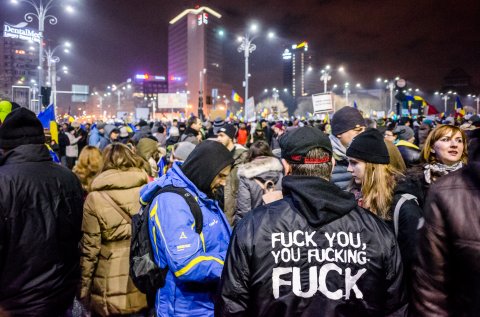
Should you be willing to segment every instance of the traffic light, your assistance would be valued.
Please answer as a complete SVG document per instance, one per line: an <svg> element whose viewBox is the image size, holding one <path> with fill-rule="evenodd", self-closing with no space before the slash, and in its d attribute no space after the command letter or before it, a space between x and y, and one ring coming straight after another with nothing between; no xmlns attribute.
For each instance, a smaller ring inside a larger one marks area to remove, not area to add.
<svg viewBox="0 0 480 317"><path fill-rule="evenodd" d="M46 107L49 105L50 101L51 91L51 87L43 87L42 85L41 89L42 101L41 99L42 105L42 106Z"/></svg>

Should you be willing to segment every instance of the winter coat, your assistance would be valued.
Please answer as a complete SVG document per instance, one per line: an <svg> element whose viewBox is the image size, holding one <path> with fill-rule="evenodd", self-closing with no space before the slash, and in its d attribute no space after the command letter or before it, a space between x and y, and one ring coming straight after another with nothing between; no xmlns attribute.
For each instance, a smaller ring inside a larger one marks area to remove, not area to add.
<svg viewBox="0 0 480 317"><path fill-rule="evenodd" d="M251 210L263 204L262 196L264 195L264 191L260 186L255 179L258 179L262 184L269 180L273 181L277 189L281 190L281 182L283 175L283 167L279 160L275 157L262 156L256 158L250 162L240 165L238 172L239 184L236 208L234 218L234 225L240 220Z"/></svg>
<svg viewBox="0 0 480 317"><path fill-rule="evenodd" d="M401 140L395 144L397 147L408 169L409 168L416 165L417 165L421 163L421 151L416 145L406 141L402 140Z"/></svg>
<svg viewBox="0 0 480 317"><path fill-rule="evenodd" d="M215 308L216 316L364 316L396 316L405 314L406 300L404 293L401 257L394 235L383 221L368 211L357 206L353 195L320 178L304 176L284 176L282 183L285 198L254 209L237 225L230 244L221 281L219 300Z"/></svg>
<svg viewBox="0 0 480 317"><path fill-rule="evenodd" d="M152 134L150 126L146 125L141 127L140 130L136 131L131 139L135 144L138 143L141 138L150 137L152 136Z"/></svg>
<svg viewBox="0 0 480 317"><path fill-rule="evenodd" d="M112 314L126 314L136 312L146 307L146 297L136 289L129 277L129 261L131 226L124 218L101 193L107 194L124 212L130 215L137 213L140 207L139 200L140 187L147 183L147 174L140 169L132 168L125 171L119 170L108 170L103 172L94 179L91 185L91 190L85 202L82 229L84 233L81 243L82 254L81 258L82 278L80 298L85 302L89 302L93 310L102 316L108 316Z"/></svg>
<svg viewBox="0 0 480 317"><path fill-rule="evenodd" d="M444 176L431 186L425 206L425 224L419 233L418 252L418 260L414 270L415 274L411 309L413 316L453 316L457 317L468 316L478 316L480 309L480 207L480 157L476 161L470 162L467 167Z"/></svg>
<svg viewBox="0 0 480 317"><path fill-rule="evenodd" d="M246 148L238 144L236 144L233 150L233 157L235 161L231 168L231 171L229 175L226 180L226 183L224 187L224 211L230 224L233 224L233 220L235 212L239 188L238 169L241 164L245 162L247 157L248 153Z"/></svg>
<svg viewBox="0 0 480 317"><path fill-rule="evenodd" d="M416 251L418 232L419 227L423 224L423 209L422 211L423 202L422 191L418 183L408 179L401 179L398 183L395 189L391 211L392 219L395 208L404 194L409 194L417 198L416 199L406 200L401 206L399 211L397 240L402 257L402 261L404 269L404 275L408 293L410 293L411 289L413 274L412 268L416 255ZM393 232L394 230L394 219L387 221Z"/></svg>
<svg viewBox="0 0 480 317"><path fill-rule="evenodd" d="M102 133L101 135L97 128L95 128L91 130L89 140L89 144L90 146L94 146L98 148L102 151L110 142Z"/></svg>
<svg viewBox="0 0 480 317"><path fill-rule="evenodd" d="M76 176L69 170L51 161L48 149L42 144L20 145L2 156L0 166L0 307L13 316L51 317L63 314L72 303L80 278L79 251L78 246L81 236L82 210L83 206L82 187Z"/></svg>
<svg viewBox="0 0 480 317"><path fill-rule="evenodd" d="M78 145L78 141L83 137L81 136L76 137L73 135L73 131L71 132L67 132L66 134L69 139L69 144L70 145L66 146L66 156L68 157L77 158L79 154Z"/></svg>
<svg viewBox="0 0 480 317"><path fill-rule="evenodd" d="M141 201L146 203L153 200L150 210L150 228L152 244L156 263L163 268L169 266L165 286L157 291L156 300L156 312L158 317L183 316L194 317L213 316L213 297L216 292L216 286L220 277L231 233L231 229L225 216L216 201L209 199L206 194L202 192L187 178L180 168L180 163L175 162L167 174L143 188L141 195ZM200 235L194 231L194 218L185 200L177 194L165 192L153 198L156 189L170 185L184 188L196 198L203 215L203 229Z"/></svg>

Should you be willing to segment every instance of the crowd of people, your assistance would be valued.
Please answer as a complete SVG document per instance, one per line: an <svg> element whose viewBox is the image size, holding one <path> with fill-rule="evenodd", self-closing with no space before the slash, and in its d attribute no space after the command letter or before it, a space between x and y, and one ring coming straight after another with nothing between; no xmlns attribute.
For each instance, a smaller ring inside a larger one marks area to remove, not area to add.
<svg viewBox="0 0 480 317"><path fill-rule="evenodd" d="M150 122L139 120L135 125L122 122L70 122L59 124L59 136L52 136L31 111L13 104L0 118L0 317L31 316L375 316L476 316L480 310L480 226L480 117L474 115L458 118L434 118L366 119L356 108L344 107L334 113L331 120L281 120L245 122L219 118L203 121L197 117ZM130 272L131 259L132 217L145 208L153 262L164 273L164 285L151 293L144 294L136 286Z"/></svg>

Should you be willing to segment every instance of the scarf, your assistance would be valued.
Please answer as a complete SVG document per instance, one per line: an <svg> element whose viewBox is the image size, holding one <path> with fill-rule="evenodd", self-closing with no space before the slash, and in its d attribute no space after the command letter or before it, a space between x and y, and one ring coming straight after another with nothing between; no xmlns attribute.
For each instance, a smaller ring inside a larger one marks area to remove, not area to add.
<svg viewBox="0 0 480 317"><path fill-rule="evenodd" d="M340 161L346 159L346 149L342 144L338 138L333 135L329 135L329 139L330 139L332 145L333 153L335 159Z"/></svg>
<svg viewBox="0 0 480 317"><path fill-rule="evenodd" d="M424 171L425 179L428 184L432 184L432 176L442 176L446 175L451 172L455 171L463 167L463 163L461 161L453 165L447 165L439 163L429 164L425 165L424 167Z"/></svg>

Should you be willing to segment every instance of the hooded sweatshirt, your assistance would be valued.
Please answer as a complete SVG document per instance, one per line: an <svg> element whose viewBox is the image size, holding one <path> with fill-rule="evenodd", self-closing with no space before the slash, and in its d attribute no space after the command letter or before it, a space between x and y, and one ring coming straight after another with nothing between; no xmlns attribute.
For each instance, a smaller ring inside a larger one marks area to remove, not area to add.
<svg viewBox="0 0 480 317"><path fill-rule="evenodd" d="M321 316L377 316L404 315L406 308L406 299L404 292L401 257L394 235L384 222L368 211L356 206L354 196L324 179L304 176L284 176L282 183L285 198L259 207L249 213L237 225L229 246L221 281L220 294L214 310L217 316Z"/></svg>

